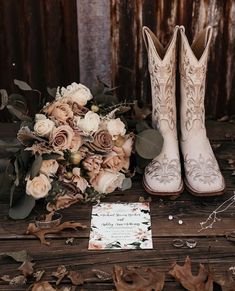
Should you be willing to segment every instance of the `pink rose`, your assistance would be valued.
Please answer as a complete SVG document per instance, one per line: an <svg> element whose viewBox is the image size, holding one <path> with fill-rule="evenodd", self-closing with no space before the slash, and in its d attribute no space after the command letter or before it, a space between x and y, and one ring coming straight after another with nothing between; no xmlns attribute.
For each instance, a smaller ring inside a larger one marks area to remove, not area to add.
<svg viewBox="0 0 235 291"><path fill-rule="evenodd" d="M50 142L52 146L55 151L66 150L70 149L71 147L74 136L74 132L72 128L70 126L66 125L61 125L53 130L51 135L50 138Z"/></svg>
<svg viewBox="0 0 235 291"><path fill-rule="evenodd" d="M69 105L69 104L61 102L62 101L58 101L54 102L47 107L44 108L44 112L45 112L50 116L54 117L57 120L63 123L64 123L69 119L73 118L73 112Z"/></svg>

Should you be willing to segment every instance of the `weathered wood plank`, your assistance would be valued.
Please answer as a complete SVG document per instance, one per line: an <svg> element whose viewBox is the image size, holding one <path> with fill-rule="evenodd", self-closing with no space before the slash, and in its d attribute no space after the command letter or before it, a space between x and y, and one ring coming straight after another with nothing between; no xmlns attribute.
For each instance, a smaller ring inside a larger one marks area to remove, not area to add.
<svg viewBox="0 0 235 291"><path fill-rule="evenodd" d="M79 49L80 82L91 88L96 82L98 77L104 82L111 86L111 44L110 1L102 0L77 0L78 27Z"/></svg>

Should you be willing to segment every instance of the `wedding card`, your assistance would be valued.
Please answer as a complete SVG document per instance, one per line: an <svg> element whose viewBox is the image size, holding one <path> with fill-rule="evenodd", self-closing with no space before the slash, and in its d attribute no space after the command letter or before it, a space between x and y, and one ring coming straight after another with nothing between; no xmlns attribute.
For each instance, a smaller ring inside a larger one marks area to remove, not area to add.
<svg viewBox="0 0 235 291"><path fill-rule="evenodd" d="M151 224L149 202L145 202L143 203L103 203L93 206L92 211L91 227L89 245L88 250L100 249L152 249L153 247L152 243Z"/></svg>

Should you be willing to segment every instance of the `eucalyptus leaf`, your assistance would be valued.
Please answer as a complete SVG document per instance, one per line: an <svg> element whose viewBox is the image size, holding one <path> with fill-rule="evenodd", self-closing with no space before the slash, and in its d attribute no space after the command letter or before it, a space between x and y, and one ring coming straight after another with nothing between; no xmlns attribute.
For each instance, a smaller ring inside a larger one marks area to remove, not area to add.
<svg viewBox="0 0 235 291"><path fill-rule="evenodd" d="M37 176L40 170L42 163L43 160L41 155L36 155L30 171L30 179L32 179Z"/></svg>
<svg viewBox="0 0 235 291"><path fill-rule="evenodd" d="M54 98L56 97L57 88L53 88L47 87L47 90L48 94Z"/></svg>
<svg viewBox="0 0 235 291"><path fill-rule="evenodd" d="M27 112L27 108L28 108L26 99L22 95L18 94L11 94L9 97L8 105L12 105L13 107L17 109L21 112L25 114Z"/></svg>
<svg viewBox="0 0 235 291"><path fill-rule="evenodd" d="M12 105L7 105L7 108L12 115L17 117L19 119L23 121L25 120L28 121L26 120L30 121L31 119L30 117L26 115L18 109Z"/></svg>
<svg viewBox="0 0 235 291"><path fill-rule="evenodd" d="M163 143L163 139L159 131L152 129L142 130L139 134L136 135L135 145L135 149L139 156L140 155L142 158L147 159L152 159L159 155L162 149Z"/></svg>
<svg viewBox="0 0 235 291"><path fill-rule="evenodd" d="M125 178L123 181L121 188L122 191L130 189L132 186L132 182L131 178Z"/></svg>
<svg viewBox="0 0 235 291"><path fill-rule="evenodd" d="M0 257L9 257L13 258L16 262L24 262L29 260L29 256L26 251L27 250L23 250L19 251L7 252L0 253Z"/></svg>
<svg viewBox="0 0 235 291"><path fill-rule="evenodd" d="M14 79L14 84L20 88L20 89L25 91L29 91L33 90L26 82L16 79Z"/></svg>
<svg viewBox="0 0 235 291"><path fill-rule="evenodd" d="M139 133L144 130L149 129L150 129L150 127L147 122L143 120L144 121L138 121L136 125L136 129L137 133Z"/></svg>
<svg viewBox="0 0 235 291"><path fill-rule="evenodd" d="M13 219L25 219L30 213L34 207L35 205L35 200L33 197L26 194L23 197L18 200L16 205L15 205L9 209L9 216Z"/></svg>
<svg viewBox="0 0 235 291"><path fill-rule="evenodd" d="M0 99L1 97L0 104L0 110L4 109L8 103L8 95L6 90L4 89L0 89Z"/></svg>

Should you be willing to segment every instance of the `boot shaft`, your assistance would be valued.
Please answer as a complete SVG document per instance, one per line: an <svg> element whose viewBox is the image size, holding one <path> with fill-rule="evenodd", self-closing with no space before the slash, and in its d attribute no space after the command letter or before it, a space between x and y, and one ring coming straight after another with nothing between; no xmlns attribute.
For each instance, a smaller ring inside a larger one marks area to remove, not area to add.
<svg viewBox="0 0 235 291"><path fill-rule="evenodd" d="M208 27L200 33L191 46L190 46L187 38L184 31L184 27L180 26L180 32L180 79L181 101L181 108L180 112L181 118L181 139L186 140L190 134L194 134L194 129L196 130L205 129L205 112L204 108L205 86L207 66L207 62L209 50L210 43L212 35L212 29L210 26Z"/></svg>
<svg viewBox="0 0 235 291"><path fill-rule="evenodd" d="M175 137L176 133L176 116L175 93L175 83L176 61L176 45L178 29L180 27L176 26L172 37L167 46L164 48L158 39L149 28L143 26L143 36L148 53L148 65L150 76L151 83L152 103L152 124L154 128L156 128L164 135L165 133L173 131Z"/></svg>

